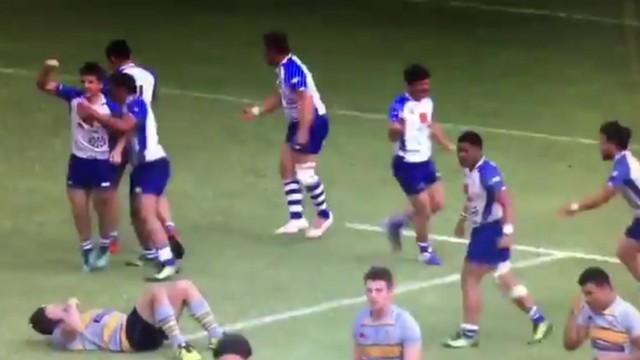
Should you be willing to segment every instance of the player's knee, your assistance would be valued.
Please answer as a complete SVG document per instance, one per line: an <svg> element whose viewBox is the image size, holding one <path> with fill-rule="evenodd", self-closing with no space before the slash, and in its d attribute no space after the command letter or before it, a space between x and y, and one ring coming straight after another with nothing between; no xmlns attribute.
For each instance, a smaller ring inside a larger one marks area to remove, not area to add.
<svg viewBox="0 0 640 360"><path fill-rule="evenodd" d="M445 205L444 199L434 199L431 204L431 210L432 214L434 214L444 209Z"/></svg>
<svg viewBox="0 0 640 360"><path fill-rule="evenodd" d="M316 175L315 170L316 165L313 161L301 164L295 164L295 173L296 177L300 182L304 186L310 186L316 184L318 180L318 176Z"/></svg>
<svg viewBox="0 0 640 360"><path fill-rule="evenodd" d="M514 286L510 289L508 296L512 299L519 299L524 297L528 295L528 289L523 285L519 284Z"/></svg>
<svg viewBox="0 0 640 360"><path fill-rule="evenodd" d="M176 288L180 290L182 292L186 292L190 291L195 288L195 286L192 281L184 279L180 279L182 280L177 280L175 283Z"/></svg>

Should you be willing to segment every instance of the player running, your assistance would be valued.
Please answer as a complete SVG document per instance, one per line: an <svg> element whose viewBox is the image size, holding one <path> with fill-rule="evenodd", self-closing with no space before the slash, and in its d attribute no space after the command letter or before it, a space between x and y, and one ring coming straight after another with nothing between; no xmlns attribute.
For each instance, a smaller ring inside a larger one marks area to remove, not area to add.
<svg viewBox="0 0 640 360"><path fill-rule="evenodd" d="M390 107L388 135L389 140L395 144L395 155L392 162L393 175L406 195L411 205L410 209L401 214L390 217L385 221L388 237L395 252L401 250L401 229L411 221L416 234L416 240L419 252L419 259L428 265L440 265L441 261L429 241L428 230L431 217L444 207L444 189L432 157L432 138L448 151L453 151L454 146L447 138L440 125L434 121L433 114L434 105L430 95L430 73L423 65L415 64L404 69L404 78L408 90L394 100Z"/></svg>
<svg viewBox="0 0 640 360"><path fill-rule="evenodd" d="M136 65L132 58L132 52L126 40L113 40L106 46L105 54L112 70L116 72L128 73L136 80L137 94L143 98L148 108L152 108L152 103L156 100L157 90L157 84L156 77L154 73L140 66ZM180 251L181 247L178 231L172 219L169 201L165 193L159 198L159 216L174 250L178 249L175 254L177 258L182 258L184 250ZM130 265L140 266L146 261L153 261L157 259L157 254L153 248L147 244L143 231L136 220L137 215L132 211L133 226L143 251L138 261L129 262ZM119 163L119 173L118 182L127 165L126 156L123 158L114 158L113 160ZM118 251L119 247L119 243L116 235L115 240L112 244L112 251ZM119 143L120 148L126 144L126 139ZM113 152L117 155L121 150Z"/></svg>
<svg viewBox="0 0 640 360"><path fill-rule="evenodd" d="M373 267L363 276L366 289L366 295L369 306L361 310L354 319L352 331L354 345L353 360L420 360L422 351L422 340L420 327L411 314L405 310L393 305L394 282L390 270L384 267Z"/></svg>
<svg viewBox="0 0 640 360"><path fill-rule="evenodd" d="M183 311L186 307L191 315L206 331L210 340L210 346L214 347L223 334L223 330L217 323L209 305L199 290L190 280L180 280L178 281L149 287L139 298L135 306L128 315L109 308L99 309L81 309L81 303L75 298L71 298L65 302L43 305L35 310L28 321L35 331L49 337L54 347L63 350L81 351L138 352L158 350L168 338L180 360L200 360L201 356L182 334L178 324Z"/></svg>
<svg viewBox="0 0 640 360"><path fill-rule="evenodd" d="M324 185L316 173L318 158L329 131L329 121L326 108L320 97L311 73L307 68L291 51L286 34L278 32L272 32L264 35L265 56L267 64L276 68L278 78L279 94L271 95L265 99L262 106L248 106L243 109L243 119L253 120L262 115L270 113L282 107L289 122L285 142L281 147L280 172L289 213L289 221L283 226L276 230L276 234L293 234L305 229L307 238L319 238L326 232L333 222L332 212L328 208ZM310 196L317 210L317 217L311 228L303 215L303 202L302 185Z"/></svg>
<svg viewBox="0 0 640 360"><path fill-rule="evenodd" d="M552 331L552 326L537 306L525 286L519 283L511 270L510 251L514 229L513 222L514 218L512 202L498 166L483 156L483 141L479 134L472 131L466 131L458 137L457 151L459 163L465 170L465 178L464 188L466 199L461 216L456 226L455 235L461 238L465 237L465 226L468 221L472 228L466 256L461 275L463 302L463 321L458 332L443 345L447 348L464 348L478 345L479 318L482 307L481 282L485 275L492 273L503 292L510 297L516 306L528 315L533 325L533 335L530 344L542 342Z"/></svg>
<svg viewBox="0 0 640 360"><path fill-rule="evenodd" d="M640 312L632 305L617 295L606 272L602 269L597 267L591 267L584 270L579 278L578 283L581 287L582 295L575 300L565 325L564 338L564 346L566 350L573 351L579 348L585 340L590 339L593 352L593 360L635 360L640 359Z"/></svg>
<svg viewBox="0 0 640 360"><path fill-rule="evenodd" d="M159 271L147 280L154 281L168 280L178 272L178 265L159 215L159 200L165 190L170 178L170 164L166 154L159 142L156 121L152 109L148 107L142 97L136 95L137 91L135 80L132 76L125 73L114 73L109 77L110 89L113 99L123 106L123 115L121 119L99 113L81 103L81 117L96 121L103 126L130 138L131 158L133 169L130 175L130 195L133 199L136 213L146 239L149 239L157 252L160 264Z"/></svg>
<svg viewBox="0 0 640 360"><path fill-rule="evenodd" d="M561 216L573 216L581 212L598 208L611 200L617 194L622 193L635 214L631 224L626 230L625 235L618 245L617 254L618 258L626 267L636 281L640 281L640 264L638 256L640 252L640 161L629 151L629 145L632 135L631 129L614 120L603 124L600 128L600 137L599 144L601 156L604 161L613 161L613 167L607 183L598 193L579 202L574 202L561 209Z"/></svg>
<svg viewBox="0 0 640 360"><path fill-rule="evenodd" d="M96 63L88 62L81 67L79 72L81 77L82 89L65 85L53 80L53 73L59 65L57 60L51 59L46 61L37 79L37 86L42 91L60 98L69 104L71 135L71 154L69 160L67 179L67 192L72 211L74 222L81 243L83 271L106 267L109 259L109 245L111 241L111 235L117 226L117 204L113 202L115 191L114 183L115 168L109 161L109 132L99 124L90 124L83 121L78 114L78 103L85 102L97 113L108 115L120 112L120 106L103 95L102 90L105 71ZM91 199L98 215L100 241L98 250L94 253L93 249L91 215Z"/></svg>

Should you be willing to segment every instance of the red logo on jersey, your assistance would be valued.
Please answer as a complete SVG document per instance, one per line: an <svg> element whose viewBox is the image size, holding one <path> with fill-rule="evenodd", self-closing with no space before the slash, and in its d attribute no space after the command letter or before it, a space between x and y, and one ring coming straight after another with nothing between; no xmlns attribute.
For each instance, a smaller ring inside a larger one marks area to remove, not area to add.
<svg viewBox="0 0 640 360"><path fill-rule="evenodd" d="M419 116L421 123L425 124L429 122L429 118L427 113L420 113Z"/></svg>

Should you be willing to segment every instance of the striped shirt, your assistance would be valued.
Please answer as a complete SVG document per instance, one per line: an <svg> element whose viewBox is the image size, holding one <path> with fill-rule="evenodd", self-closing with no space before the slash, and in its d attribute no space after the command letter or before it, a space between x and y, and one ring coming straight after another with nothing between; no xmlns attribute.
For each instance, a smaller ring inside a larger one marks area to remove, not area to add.
<svg viewBox="0 0 640 360"><path fill-rule="evenodd" d="M278 79L278 84L280 91L282 105L286 118L291 122L298 122L298 113L299 103L297 95L298 91L308 91L313 100L314 110L317 116L321 116L326 114L326 108L316 87L315 82L311 73L305 65L295 55L291 54L280 63L277 69Z"/></svg>
<svg viewBox="0 0 640 360"><path fill-rule="evenodd" d="M127 315L110 309L101 309L99 310L92 310L81 314L81 322L83 330L73 339L65 339L62 332L62 327L58 326L52 335L53 345L61 349L78 351L83 350L87 351L98 350L102 350L116 352L127 352L132 351L126 335L126 329Z"/></svg>
<svg viewBox="0 0 640 360"><path fill-rule="evenodd" d="M428 97L418 100L414 100L406 92L394 99L389 109L389 120L393 123L398 123L402 120L404 120L405 131L402 137L395 145L395 153L407 162L423 162L429 160L432 155L431 127L434 105L432 99Z"/></svg>
<svg viewBox="0 0 640 360"><path fill-rule="evenodd" d="M371 316L371 312L369 308L362 309L357 315L353 323L352 332L353 340L357 348L362 360L402 360L405 346L420 345L422 340L420 326L410 313L396 306L392 306L388 314L384 319L376 321Z"/></svg>
<svg viewBox="0 0 640 360"><path fill-rule="evenodd" d="M630 207L636 211L636 215L640 217L640 163L636 157L629 151L624 151L615 156L612 172L608 180L608 185L621 190Z"/></svg>

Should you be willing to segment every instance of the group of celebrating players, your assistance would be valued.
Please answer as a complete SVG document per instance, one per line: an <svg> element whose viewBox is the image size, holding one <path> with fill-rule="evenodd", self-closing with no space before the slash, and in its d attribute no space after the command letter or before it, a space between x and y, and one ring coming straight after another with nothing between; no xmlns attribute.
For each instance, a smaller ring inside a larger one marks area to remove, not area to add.
<svg viewBox="0 0 640 360"><path fill-rule="evenodd" d="M58 61L48 59L38 78L39 89L68 101L71 120L72 148L67 179L68 195L81 244L83 268L87 271L107 267L110 252L117 251L118 206L116 190L127 162L132 166L130 178L131 219L143 252L136 266L150 259L160 266L150 280L168 280L178 272L178 261L185 253L171 218L165 191L170 175L169 160L158 139L157 126L152 107L156 86L156 75L134 63L126 40L114 40L106 47L106 55L113 72L108 78L98 63L86 63L80 70L82 89L55 82L52 76ZM410 202L408 210L388 218L384 224L393 250L401 251L401 231L407 224L413 224L420 261L429 266L440 265L442 261L429 239L429 222L444 205L444 190L432 156L432 139L448 151L455 151L465 175L464 188L466 199L454 234L462 239L470 228L470 239L461 275L463 306L463 321L455 335L443 343L448 349L478 346L479 317L482 305L481 280L492 273L500 287L529 318L533 326L532 344L541 342L552 332L553 326L536 304L527 288L518 281L512 272L510 258L515 227L513 205L499 167L483 155L483 138L475 131L464 131L453 144L433 117L434 104L430 96L430 73L423 65L415 64L404 69L406 91L392 101L389 113L388 139L396 145L391 171ZM329 132L329 118L310 70L292 53L285 33L272 32L264 35L265 57L267 63L276 69L278 92L266 98L261 105L249 105L242 109L242 119L252 120L282 108L288 121L286 136L280 152L280 173L290 220L276 230L276 234L293 234L304 231L307 238L320 238L335 221L318 170L319 156ZM199 359L199 355L180 334L176 320L185 304L207 331L213 343L224 337L208 306L193 284L185 280L152 287L128 316L108 310L79 314L77 299L39 308L31 318L32 326L41 333L53 336L63 348L88 350L98 348L116 351L156 349L168 337L183 360ZM391 305L393 282L389 269L372 268L364 278L370 305L358 315L354 324L355 360L390 359L419 360L420 352L414 345L421 343L419 327L407 312ZM560 213L568 217L602 205L621 192L637 214L619 247L618 256L636 279L640 282L640 164L628 149L632 131L613 120L600 127L600 149L604 160L614 160L614 167L608 183L599 194L564 207ZM565 344L568 349L590 336L599 360L613 358L605 356L631 354L638 333L628 334L622 347L609 334L606 325L598 324L599 331L584 332L594 315L583 319L565 332ZM579 280L587 299L576 308L585 306L598 314L606 310L589 300L585 287L612 288L608 278L600 269L588 269ZM97 213L100 233L99 248L93 249L90 215L91 199ZM303 210L304 192L308 194L317 210L315 220L309 224ZM640 330L640 315L624 306L626 316ZM376 331L378 327L392 326L392 332Z"/></svg>

